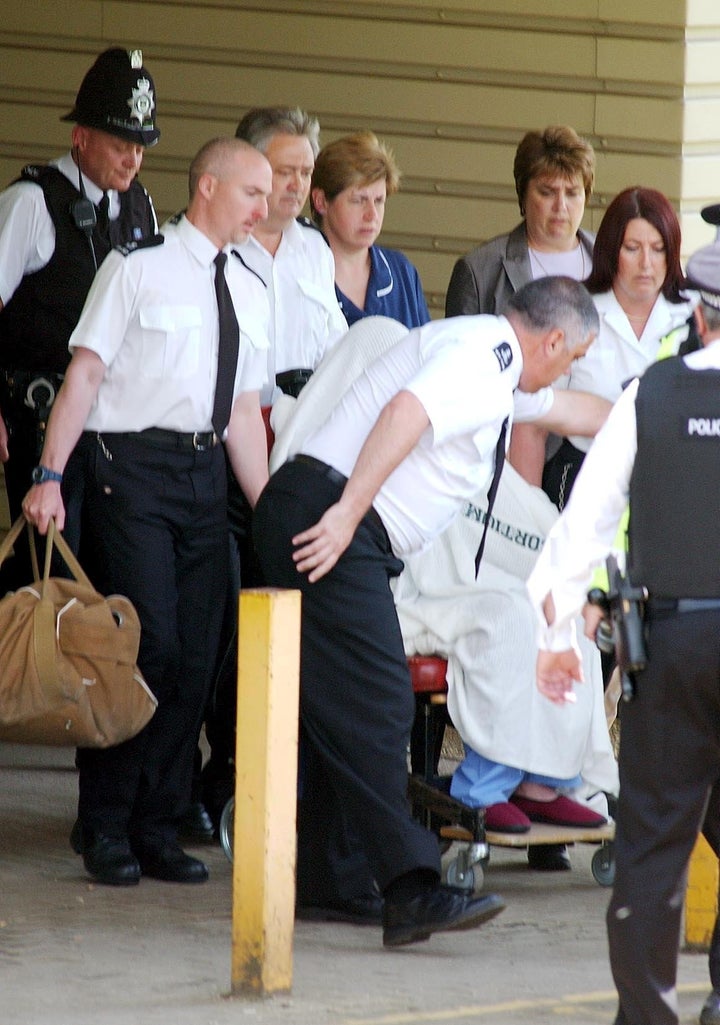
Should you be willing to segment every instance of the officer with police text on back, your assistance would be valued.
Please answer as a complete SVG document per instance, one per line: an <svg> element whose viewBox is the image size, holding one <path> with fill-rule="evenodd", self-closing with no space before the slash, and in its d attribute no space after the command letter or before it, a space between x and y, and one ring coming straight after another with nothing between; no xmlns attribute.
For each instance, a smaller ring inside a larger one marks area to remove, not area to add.
<svg viewBox="0 0 720 1025"><path fill-rule="evenodd" d="M155 87L138 51L112 48L103 52L84 76L73 110L62 119L74 122L71 151L48 165L26 165L17 181L0 194L0 456L4 462L10 515L15 520L39 459L47 417L69 361L68 340L78 320L95 273L112 247L152 236L158 227L150 198L137 179L145 147L155 144L161 135L156 126ZM67 539L76 548L79 534L80 466L67 468L63 489L68 510ZM31 579L26 547L3 570L5 587L22 586Z"/></svg>
<svg viewBox="0 0 720 1025"><path fill-rule="evenodd" d="M558 704L572 699L573 685L583 677L573 634L573 619L583 606L591 573L611 548L619 519L630 499L628 574L633 587L647 589L644 607L647 660L645 668L634 673L635 695L623 708L619 762L620 788L615 845L616 874L607 919L611 967L620 999L615 1025L678 1025L675 984L688 861L720 771L720 539L717 525L720 485L720 245L716 242L693 255L687 264L688 283L702 297L694 316L703 348L653 365L625 389L588 453L565 511L553 528L527 584L540 621L538 687ZM597 621L586 609L586 632L592 637Z"/></svg>

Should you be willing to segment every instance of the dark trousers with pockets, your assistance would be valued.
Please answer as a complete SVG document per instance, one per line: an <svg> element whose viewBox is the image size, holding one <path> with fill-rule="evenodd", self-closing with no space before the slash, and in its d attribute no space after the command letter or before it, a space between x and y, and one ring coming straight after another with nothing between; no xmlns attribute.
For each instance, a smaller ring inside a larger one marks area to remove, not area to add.
<svg viewBox="0 0 720 1025"><path fill-rule="evenodd" d="M292 536L314 524L339 497L342 488L303 463L289 462L274 474L260 499L253 517L254 538L267 585L302 590L301 673L300 706L303 745L302 794L298 846L298 902L319 904L368 892L373 879L383 891L394 878L419 868L440 874L439 850L436 837L411 818L407 801L407 747L414 710L414 700L389 579L399 573L402 565L392 552L385 532L375 515L364 517L350 545L331 572L312 585L292 561Z"/></svg>
<svg viewBox="0 0 720 1025"><path fill-rule="evenodd" d="M714 785L711 792L702 829L704 835L715 855L720 859L720 778ZM718 913L712 935L709 953L709 971L711 983L714 990L720 992L720 913ZM720 892L717 899L720 908Z"/></svg>
<svg viewBox="0 0 720 1025"><path fill-rule="evenodd" d="M147 844L175 838L177 820L189 802L194 757L218 644L227 574L227 535L225 468L221 446L203 451L168 449L123 435L108 434L95 447L86 488L86 527L96 560L99 590L126 594L136 607L142 627L138 665L160 704L149 724L134 738L111 749L79 751L80 789L79 812L83 828Z"/></svg>
<svg viewBox="0 0 720 1025"><path fill-rule="evenodd" d="M620 788L615 845L616 872L613 892L607 914L611 967L620 999L616 1025L677 1025L676 974L688 861L705 816L708 799L720 771L720 610L656 614L650 617L648 631L648 667L638 676L636 698L623 707L619 760Z"/></svg>

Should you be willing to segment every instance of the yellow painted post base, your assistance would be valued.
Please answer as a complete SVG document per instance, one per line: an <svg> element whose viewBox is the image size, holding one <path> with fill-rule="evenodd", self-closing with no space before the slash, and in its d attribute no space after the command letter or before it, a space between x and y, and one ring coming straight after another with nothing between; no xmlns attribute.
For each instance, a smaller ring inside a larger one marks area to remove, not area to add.
<svg viewBox="0 0 720 1025"><path fill-rule="evenodd" d="M261 589L240 592L235 806L233 852L232 994L260 996L290 991L292 980L292 944L294 927L297 758L301 592Z"/></svg>
<svg viewBox="0 0 720 1025"><path fill-rule="evenodd" d="M688 882L685 903L685 929L684 940L687 948L705 951L709 949L718 909L718 888L719 870L718 859L703 836L699 835L690 859Z"/></svg>

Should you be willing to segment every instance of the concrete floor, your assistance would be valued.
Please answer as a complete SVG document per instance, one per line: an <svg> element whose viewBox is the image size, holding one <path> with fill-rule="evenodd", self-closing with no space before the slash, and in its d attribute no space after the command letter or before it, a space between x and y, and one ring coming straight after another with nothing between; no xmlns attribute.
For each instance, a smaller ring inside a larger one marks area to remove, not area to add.
<svg viewBox="0 0 720 1025"><path fill-rule="evenodd" d="M67 843L76 802L76 777L70 751L0 745L0 1024L5 1025L429 1025L433 1023L511 1025L612 1025L615 1000L607 959L603 917L609 893L595 882L589 868L594 846L577 844L572 850L573 872L547 875L529 872L524 851L493 848L483 887L505 896L507 911L477 931L434 936L429 942L393 951L383 950L379 929L298 922L295 932L292 994L256 1001L230 997L231 929L231 866L218 846L194 850L210 863L211 880L200 887L184 887L143 879L137 888L117 889L93 885ZM680 959L680 999L683 1025L695 1022L708 988L706 958L684 952Z"/></svg>

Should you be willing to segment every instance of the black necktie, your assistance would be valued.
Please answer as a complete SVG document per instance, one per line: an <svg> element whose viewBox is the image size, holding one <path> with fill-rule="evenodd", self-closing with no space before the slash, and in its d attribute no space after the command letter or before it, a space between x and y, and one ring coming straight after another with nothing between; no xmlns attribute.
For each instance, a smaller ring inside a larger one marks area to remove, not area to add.
<svg viewBox="0 0 720 1025"><path fill-rule="evenodd" d="M107 238L109 231L109 196L107 192L104 192L97 208L97 225L99 233L103 238Z"/></svg>
<svg viewBox="0 0 720 1025"><path fill-rule="evenodd" d="M488 507L482 536L475 559L475 576L477 576L483 553L492 510L497 492L505 460L505 443L508 425L508 418L506 418L502 425L495 452L495 460L493 477L487 494Z"/></svg>
<svg viewBox="0 0 720 1025"><path fill-rule="evenodd" d="M212 426L218 437L222 437L230 418L239 349L239 327L224 272L228 254L220 251L215 258L215 288L218 308L219 322L218 366L212 419Z"/></svg>

